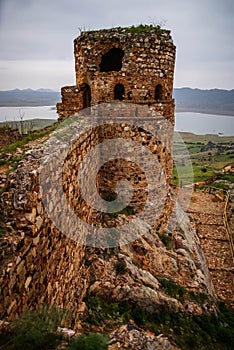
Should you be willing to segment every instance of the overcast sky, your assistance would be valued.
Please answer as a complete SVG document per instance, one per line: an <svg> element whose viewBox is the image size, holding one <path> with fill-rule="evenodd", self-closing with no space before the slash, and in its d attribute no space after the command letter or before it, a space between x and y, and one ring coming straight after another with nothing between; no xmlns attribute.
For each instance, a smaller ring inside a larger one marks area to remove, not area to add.
<svg viewBox="0 0 234 350"><path fill-rule="evenodd" d="M75 0L0 0L0 90L5 90L17 88L49 88L60 91L61 86L75 84L75 78L73 52L73 39L79 35L79 29L84 30L143 24L161 24L172 32L173 39L177 47L177 52L175 78L175 87L187 86L207 89L214 88L234 89L234 0L198 0L194 1L184 0Z"/></svg>

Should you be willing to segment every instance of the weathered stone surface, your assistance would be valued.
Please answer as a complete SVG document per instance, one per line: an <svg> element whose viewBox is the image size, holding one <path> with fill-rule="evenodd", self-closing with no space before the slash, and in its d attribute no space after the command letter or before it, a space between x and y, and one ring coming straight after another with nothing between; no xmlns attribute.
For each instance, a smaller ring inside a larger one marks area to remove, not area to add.
<svg viewBox="0 0 234 350"><path fill-rule="evenodd" d="M1 151L3 147L17 141L21 138L21 136L18 130L19 129L15 129L3 125L0 129L0 151Z"/></svg>
<svg viewBox="0 0 234 350"><path fill-rule="evenodd" d="M80 329L80 317L85 311L85 306L82 302L83 298L87 293L118 301L125 300L139 304L151 313L161 307L174 311L193 312L200 314L203 310L201 306L194 304L187 300L182 303L166 294L163 289L157 277L162 277L170 279L192 291L208 293L213 298L214 294L208 273L207 273L197 236L185 214L183 220L183 229L177 225L176 217L172 215L169 222L172 247L168 250L162 242L155 229L128 245L122 246L113 254L113 249L109 251L104 249L87 248L62 235L48 217L41 204L41 195L38 184L38 171L44 159L50 160L47 154L43 154L43 145L27 155L19 168L9 178L6 191L2 196L2 207L9 221L15 228L14 233L9 233L1 239L1 245L5 242L10 248L7 254L2 256L1 295L1 318L10 320L21 314L23 310L35 307L43 302L50 304L54 303L71 310L74 318L74 329ZM126 271L122 274L118 274L115 266L120 261L124 261L126 265ZM36 212L34 208L39 208L33 224L27 220L27 213ZM173 207L173 201L168 201L169 214ZM72 185L71 175L66 183ZM180 237L183 248L177 242ZM123 214L118 220L124 220ZM33 162L30 154L34 154ZM144 228L139 226L139 232ZM73 171L74 167L68 167Z"/></svg>
<svg viewBox="0 0 234 350"><path fill-rule="evenodd" d="M145 331L140 328L132 322L128 324L120 327L110 334L110 344L107 350L122 350L126 349L133 350L157 350L155 349L162 350L177 350L181 349L171 342L165 337L162 334L157 336L153 333L149 331Z"/></svg>
<svg viewBox="0 0 234 350"><path fill-rule="evenodd" d="M127 103L129 102L149 106L174 123L174 101L172 98L172 94L175 58L175 48L170 35L170 31L152 27L140 33L130 33L127 28L115 28L107 30L94 31L90 32L82 32L80 36L74 40L75 67L76 73L76 86L71 86L63 87L61 91L62 97L62 103L57 104L57 108L60 119L66 118L86 107L93 106L103 102L111 102L119 99ZM116 94L116 86L121 87L120 95ZM118 62L116 66L112 62Z"/></svg>

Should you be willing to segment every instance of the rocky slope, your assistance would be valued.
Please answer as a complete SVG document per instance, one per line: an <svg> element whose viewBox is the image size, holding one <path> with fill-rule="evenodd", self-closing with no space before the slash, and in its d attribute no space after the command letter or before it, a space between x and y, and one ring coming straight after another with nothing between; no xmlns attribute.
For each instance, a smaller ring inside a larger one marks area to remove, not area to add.
<svg viewBox="0 0 234 350"><path fill-rule="evenodd" d="M8 178L5 191L1 196L1 210L4 216L6 230L0 239L1 253L1 280L0 319L12 320L22 314L28 308L36 308L43 302L47 304L57 304L62 308L69 309L71 313L70 326L79 332L96 331L112 334L109 350L120 349L176 349L175 345L160 337L155 328L156 336L128 323L132 319L138 319L140 324L145 325L143 314L147 315L147 319L153 315L176 315L181 314L186 316L208 314L217 310L216 295L198 236L188 217L172 197L171 204L173 211L166 230L162 232L153 231L141 236L131 244L114 248L100 249L82 246L62 235L52 222L43 208L38 177L43 155L43 145L39 145L28 151L15 172L11 173ZM139 233L142 227L138 227Z"/></svg>

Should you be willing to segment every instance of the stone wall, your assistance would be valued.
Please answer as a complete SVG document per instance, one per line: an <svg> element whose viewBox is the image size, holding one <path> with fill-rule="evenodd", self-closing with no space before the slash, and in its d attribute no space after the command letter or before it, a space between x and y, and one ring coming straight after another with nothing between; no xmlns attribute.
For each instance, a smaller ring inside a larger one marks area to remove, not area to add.
<svg viewBox="0 0 234 350"><path fill-rule="evenodd" d="M125 159L104 163L98 174L91 173L91 179L97 175L97 186L101 193L105 189L109 195L115 191L117 182L124 177L133 185L134 191L131 205L135 211L129 215L122 215L114 217L96 210L85 202L77 183L77 179L82 160L86 158L88 153L100 143L121 136L122 140L126 139L141 143L158 157L168 177L171 173L170 153L164 149L162 141L156 141L154 137L142 128L134 126L133 119L131 124L125 120L107 119L102 124L97 118L97 126L90 128L90 118L86 115L83 119L73 120L72 124L61 126L44 145L27 152L26 157L15 172L10 175L5 191L1 197L1 207L7 220L6 225L10 230L1 239L1 284L0 318L10 320L21 314L24 309L35 308L43 302L47 304L56 304L63 308L71 310L73 317L73 326L78 330L80 319L80 312L84 311L83 298L89 289L95 291L98 284L91 282L92 274L102 270L99 285L103 286L107 283L115 299L119 281L123 291L128 290L129 298L135 302L145 293L145 285L139 286L138 277L129 276L124 282L115 278L113 267L121 255L129 264L131 273L143 274L142 270L137 271L130 259L135 260L146 271L150 271L152 276L145 274L144 280L153 279L153 274L165 275L196 291L204 291L214 295L208 272L206 271L195 233L191 243L191 233L183 239L185 243L175 244L179 252L167 251L156 234L150 233L159 231L166 227L172 210L172 202L169 189L170 176L165 184L167 195L160 217L156 218L157 204L153 208L154 217L143 219L151 221L151 229L146 235L144 221L134 226L132 232L123 228L126 223L138 217L144 209L147 193L146 174L142 173L142 164L131 163ZM109 247L123 244L122 254L112 256L110 265L99 256L100 266L93 263L89 267L88 259L95 261L98 250L105 256L106 236L99 235L94 241L89 239L90 231L85 228L84 223L93 227L118 228L120 235L109 241ZM153 299L149 298L148 303L168 303L174 307L176 301L169 299L161 292L157 282L157 293L162 296ZM84 173L87 177L90 171L102 162L104 154L100 151L94 162L84 167ZM86 245L94 247L95 243L99 249L87 254ZM107 289L107 285L97 292L104 294ZM186 245L190 253L181 248ZM159 178L154 184L160 185ZM135 288L129 289L131 282ZM105 279L111 279L111 285ZM160 119L155 124L160 126ZM71 208L75 215L71 216ZM105 265L105 275L103 270Z"/></svg>
<svg viewBox="0 0 234 350"><path fill-rule="evenodd" d="M17 170L9 176L7 187L1 198L1 209L4 213L8 230L1 239L1 287L0 318L11 320L21 314L23 310L38 307L41 303L56 304L68 309L79 308L85 290L84 277L86 272L83 265L84 249L79 245L62 234L51 221L44 209L39 186L39 166L42 159L42 149L27 152L25 160L21 162Z"/></svg>
<svg viewBox="0 0 234 350"><path fill-rule="evenodd" d="M104 104L93 107L88 115L86 110L77 117L72 118L73 122L64 123L61 128L50 143L46 163L50 165L41 172L41 179L46 185L46 193L57 193L61 196L65 215L59 219L60 228L70 236L80 241L73 229L79 224L70 220L71 214L67 201L77 217L89 225L102 227L103 221L110 221L111 227L116 225L113 217L109 220L111 215L106 216L108 203L102 203L98 210L94 203L98 202L101 196L105 202L107 196L119 196L116 191L118 183L121 179L127 179L127 187L131 187L133 191L129 205L132 210L132 215L141 216L152 227L165 226L170 213L170 202L169 187L171 180L173 162L171 154L171 144L172 138L168 136L173 132L173 126L166 124L164 119L151 110L151 115L146 116L146 111L149 115L149 110L132 104L116 103L116 105L110 104ZM58 200L56 196L47 197L45 201L54 203L54 209L50 214L56 217L59 210L56 204ZM77 180L82 172L84 178L90 178L89 183L80 185ZM60 181L59 175L62 179L62 186L56 186ZM131 221L131 214L124 221ZM97 152L89 159L88 157L92 152ZM85 227L80 227L81 232L85 231ZM51 163L56 172L51 171ZM123 117L118 117L121 111ZM97 148L102 144L104 148ZM148 204L148 210L144 209Z"/></svg>

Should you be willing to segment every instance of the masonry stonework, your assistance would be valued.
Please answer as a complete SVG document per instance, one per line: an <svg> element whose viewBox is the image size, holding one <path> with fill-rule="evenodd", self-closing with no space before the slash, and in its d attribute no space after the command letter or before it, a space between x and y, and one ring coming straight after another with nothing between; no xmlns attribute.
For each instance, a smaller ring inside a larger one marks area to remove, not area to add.
<svg viewBox="0 0 234 350"><path fill-rule="evenodd" d="M9 321L15 319L28 309L36 309L41 303L57 305L72 312L71 326L78 330L86 308L83 297L90 294L102 296L111 300L128 300L134 304L138 304L154 312L163 306L170 310L186 312L187 308L198 314L203 312L200 306L185 300L184 306L176 300L165 294L155 276L165 277L174 280L194 292L204 292L210 294L212 306L215 299L215 294L200 244L196 233L190 224L188 217L181 210L180 217L180 226L178 226L175 215L171 217L170 224L172 249L168 250L161 241L157 232L157 228L152 229L148 235L142 235L143 225L134 227L138 233L138 239L127 245L108 249L85 247L86 239L85 233L76 228L70 231L70 236L66 237L51 220L44 207L39 178L42 172L47 179L47 171L51 165L52 155L45 151L45 146L41 145L36 149L30 150L15 172L10 175L7 185L6 190L1 197L0 203L1 209L7 219L7 225L13 229L0 238L0 244L3 248L0 257L1 262L0 279L1 292L0 297L0 319ZM64 186L66 194L78 216L87 222L95 217L91 209L83 204L76 191L74 177L76 178L77 156L84 157L90 144L91 133L87 132L74 147L63 165ZM116 273L115 266L122 258L127 264L126 272L123 276ZM55 182L49 189L53 194L52 207L56 207L56 203L60 201L60 194L54 191ZM69 226L69 221L66 212L61 210L59 214L64 224ZM127 218L123 216L115 219L115 224L122 224ZM166 210L170 212L174 202L168 200ZM107 218L103 224L107 226L114 222L112 218ZM55 138L51 137L48 142L54 147ZM58 153L63 152L62 148L55 147ZM161 217L161 222L165 223L165 218Z"/></svg>
<svg viewBox="0 0 234 350"><path fill-rule="evenodd" d="M103 106L103 115L112 115L103 127L93 131L95 134L99 133L97 144L109 139L118 138L129 139L144 145L157 159L160 164L166 179L166 189L169 196L169 186L171 181L173 162L171 153L173 136L174 118L174 101L172 97L175 57L175 48L169 31L154 26L144 26L140 32L135 32L125 28L117 28L82 33L74 42L76 85L63 87L61 91L62 102L57 104L58 118L62 120L80 112L88 106L92 109L86 113L95 118L95 106ZM116 185L121 178L126 177L134 186L134 195L130 204L134 207L134 211L137 215L145 205L146 199L142 194L146 188L145 174L135 165L120 161L110 164L103 165L99 178L100 194L105 196L105 192L114 195ZM115 119L122 116L135 119L140 126L140 118L147 120L154 119L154 128L149 131L149 125L145 124L145 128L136 128L126 122L113 125ZM167 205L168 197L160 219L161 226L165 225L170 214L169 205ZM99 218L97 212L93 212L91 216L86 214L95 221L104 220ZM159 182L160 175L155 178L155 183ZM161 126L166 119L169 124ZM120 101L126 105L120 108ZM90 139L97 138L94 134ZM155 226L160 225L155 220ZM155 212L158 210L155 203ZM158 139L152 135L158 135ZM158 131L161 127L160 136ZM102 157L99 154L100 162Z"/></svg>
<svg viewBox="0 0 234 350"><path fill-rule="evenodd" d="M84 32L74 41L75 69L76 73L76 85L63 87L61 91L62 97L62 103L57 104L57 109L60 120L70 116L84 108L106 102L111 102L120 100L129 103L136 103L149 106L174 123L174 101L172 97L175 57L175 48L169 31L156 27L146 26L145 30L139 33L133 33L127 28L115 28L107 30Z"/></svg>

